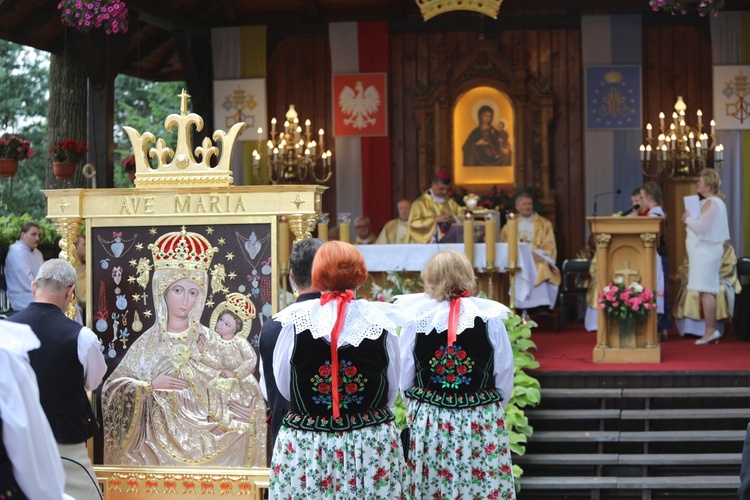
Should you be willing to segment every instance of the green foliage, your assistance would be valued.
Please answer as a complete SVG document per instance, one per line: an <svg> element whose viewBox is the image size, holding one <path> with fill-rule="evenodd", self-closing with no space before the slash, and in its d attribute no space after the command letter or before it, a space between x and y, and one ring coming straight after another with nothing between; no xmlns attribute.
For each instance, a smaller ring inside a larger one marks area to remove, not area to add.
<svg viewBox="0 0 750 500"><path fill-rule="evenodd" d="M32 216L29 214L24 214L19 217L14 214L10 214L6 216L0 216L0 248L7 248L18 240L20 235L22 226L27 222L33 221L39 224L41 231L40 246L52 246L56 245L60 237L54 225L44 218L40 219Z"/></svg>
<svg viewBox="0 0 750 500"><path fill-rule="evenodd" d="M533 429L524 413L523 408L530 406L537 406L541 400L541 393L539 381L525 372L525 370L538 368L539 364L528 349L535 349L536 345L531 339L531 328L538 326L533 322L524 322L518 315L512 315L504 321L514 355L514 388L512 396L505 408L506 426L509 432L509 438L511 450L515 455L525 455L527 439L533 435ZM513 472L516 480L522 476L523 471L519 466L513 465ZM517 488L520 483L516 482Z"/></svg>
<svg viewBox="0 0 750 500"><path fill-rule="evenodd" d="M1 127L0 134L5 133L20 135L29 140L37 152L46 150L48 91L49 54L3 40L0 40L0 122ZM44 186L46 171L46 154L37 154L21 165L14 179L0 180L0 216L12 213L19 214L27 213L35 220L40 220L45 216L46 202L45 197L41 190Z"/></svg>

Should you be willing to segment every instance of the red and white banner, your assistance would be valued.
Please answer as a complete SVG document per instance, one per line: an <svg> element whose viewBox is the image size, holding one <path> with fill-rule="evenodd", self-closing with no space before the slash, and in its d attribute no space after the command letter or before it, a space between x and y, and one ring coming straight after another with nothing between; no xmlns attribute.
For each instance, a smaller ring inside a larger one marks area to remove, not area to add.
<svg viewBox="0 0 750 500"><path fill-rule="evenodd" d="M333 79L334 123L336 192L336 209L338 213L349 212L354 216L365 215L371 218L373 231L379 231L392 216L393 210L392 195L391 148L388 130L387 74L389 67L388 21L372 21L355 23L333 23L329 25L329 34ZM358 103L357 81L362 81L362 104L367 112L351 112ZM338 110L342 91L348 113L341 112L341 121L339 126ZM380 102L376 110L374 104L373 90L378 94ZM353 135L345 132L344 126L357 130ZM343 86L335 88L340 76ZM366 127L359 129L353 124L362 125L366 123ZM372 116L376 116L374 124L369 122ZM348 86L353 92L344 91ZM344 119L352 121L344 125Z"/></svg>
<svg viewBox="0 0 750 500"><path fill-rule="evenodd" d="M387 111L388 107L387 90L387 73L358 73L356 74L334 74L332 86L333 90L333 98L334 136L339 137L346 136L369 137L378 137L387 136Z"/></svg>

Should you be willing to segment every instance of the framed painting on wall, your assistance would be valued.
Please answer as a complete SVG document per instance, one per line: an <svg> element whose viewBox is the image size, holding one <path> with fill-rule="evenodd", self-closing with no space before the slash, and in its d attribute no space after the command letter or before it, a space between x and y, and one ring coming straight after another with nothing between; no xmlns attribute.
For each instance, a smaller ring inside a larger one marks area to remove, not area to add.
<svg viewBox="0 0 750 500"><path fill-rule="evenodd" d="M479 86L468 91L457 99L453 113L453 142L454 174L455 184L467 188L480 188L495 185L512 185L514 181L515 153L515 117L513 104L507 94L493 87Z"/></svg>

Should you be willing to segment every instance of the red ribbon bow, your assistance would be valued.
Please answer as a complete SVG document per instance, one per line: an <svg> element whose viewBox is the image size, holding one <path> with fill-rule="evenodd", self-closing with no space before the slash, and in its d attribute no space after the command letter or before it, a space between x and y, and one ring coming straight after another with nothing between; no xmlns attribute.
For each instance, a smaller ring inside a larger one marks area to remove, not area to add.
<svg viewBox="0 0 750 500"><path fill-rule="evenodd" d="M448 327L447 347L451 346L455 343L459 317L460 316L461 304L460 299L463 297L470 297L471 295L468 290L464 290L450 300Z"/></svg>
<svg viewBox="0 0 750 500"><path fill-rule="evenodd" d="M354 296L353 291L349 290L342 292L335 291L323 293L320 300L320 304L324 305L332 300L336 300L337 306L337 318L331 333L330 347L331 351L331 368L332 378L331 382L332 388L332 406L334 418L340 418L339 395L339 379L338 342L339 336L344 322L347 304L352 301Z"/></svg>
<svg viewBox="0 0 750 500"><path fill-rule="evenodd" d="M122 237L122 232L113 232L113 237Z"/></svg>

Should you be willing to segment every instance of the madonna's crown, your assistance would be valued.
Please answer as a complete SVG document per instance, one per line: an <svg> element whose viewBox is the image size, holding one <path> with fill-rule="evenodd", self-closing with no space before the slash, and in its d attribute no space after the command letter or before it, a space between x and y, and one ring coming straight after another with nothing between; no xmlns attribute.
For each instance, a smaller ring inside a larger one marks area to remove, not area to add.
<svg viewBox="0 0 750 500"><path fill-rule="evenodd" d="M241 319L244 321L248 321L256 317L256 311L254 305L248 297L240 293L235 292L227 295L226 298L226 309L236 314Z"/></svg>
<svg viewBox="0 0 750 500"><path fill-rule="evenodd" d="M440 14L451 11L463 10L477 12L488 16L496 20L502 0L416 0L423 16L424 22Z"/></svg>
<svg viewBox="0 0 750 500"><path fill-rule="evenodd" d="M187 231L183 225L181 231L167 233L158 238L155 243L150 244L148 248L152 251L155 270L166 269L184 269L208 272L213 256L219 250L210 244L206 238L199 234Z"/></svg>
<svg viewBox="0 0 750 500"><path fill-rule="evenodd" d="M235 142L245 123L241 122L234 124L228 132L217 130L213 133L213 141L220 141L222 150L219 156L219 149L207 136L193 152L190 139L190 129L193 125L199 132L203 127L203 117L194 113L188 113L187 100L190 96L183 90L179 96L181 100L180 114L169 114L165 120L165 129L170 132L176 125L178 134L176 147L173 151L162 138L158 138L151 132L140 133L132 127L123 127L130 139L134 154L136 167L135 180L136 187L147 186L179 185L219 187L233 185L231 165L231 157ZM151 167L149 158L155 158L157 163L156 168ZM215 166L211 166L211 160L214 156L219 159ZM196 161L196 156L200 158L200 162ZM149 147L153 143L156 147Z"/></svg>

